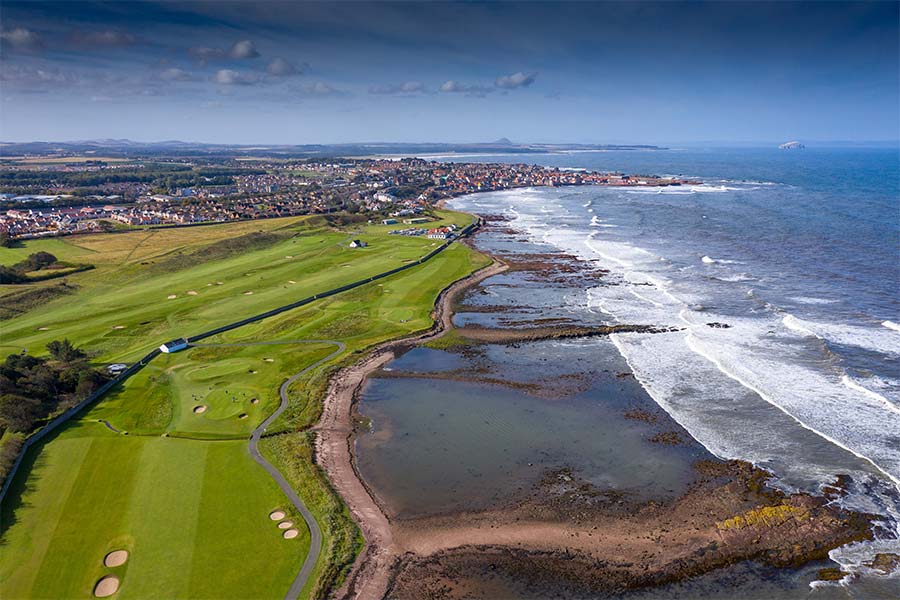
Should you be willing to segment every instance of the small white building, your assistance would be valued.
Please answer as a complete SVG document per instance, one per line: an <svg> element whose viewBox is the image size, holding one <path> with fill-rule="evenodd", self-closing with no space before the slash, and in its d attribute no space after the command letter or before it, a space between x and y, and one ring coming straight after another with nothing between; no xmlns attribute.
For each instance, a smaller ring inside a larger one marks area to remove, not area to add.
<svg viewBox="0 0 900 600"><path fill-rule="evenodd" d="M188 343L184 338L180 338L175 340L170 341L163 344L159 347L160 351L164 353L173 353L188 348Z"/></svg>
<svg viewBox="0 0 900 600"><path fill-rule="evenodd" d="M359 240L353 240L349 245L350 248L362 248L367 247L368 244L366 242Z"/></svg>

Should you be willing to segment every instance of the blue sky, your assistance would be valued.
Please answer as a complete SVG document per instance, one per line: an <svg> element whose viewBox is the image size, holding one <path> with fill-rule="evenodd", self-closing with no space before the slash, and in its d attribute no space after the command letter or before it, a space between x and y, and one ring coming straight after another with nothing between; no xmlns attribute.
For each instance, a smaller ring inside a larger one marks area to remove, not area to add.
<svg viewBox="0 0 900 600"><path fill-rule="evenodd" d="M147 141L172 139L230 143L327 143L373 141L487 141L502 137L524 142L655 143L714 141L853 140L897 140L900 135L898 3L534 3L459 3L25 2L3 2L0 14L0 139L8 141L125 138Z"/></svg>

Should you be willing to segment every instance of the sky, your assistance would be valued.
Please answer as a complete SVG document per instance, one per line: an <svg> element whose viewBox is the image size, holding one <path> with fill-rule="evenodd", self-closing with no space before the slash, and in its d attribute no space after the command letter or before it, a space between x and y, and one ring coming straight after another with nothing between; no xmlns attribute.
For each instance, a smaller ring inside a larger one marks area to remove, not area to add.
<svg viewBox="0 0 900 600"><path fill-rule="evenodd" d="M570 143L775 142L795 140L897 141L900 136L900 3L691 2L566 3L149 2L4 2L0 3L0 141L17 141L125 138L142 141L176 140L244 144L296 144L362 142L483 142L505 137L519 143Z"/></svg>

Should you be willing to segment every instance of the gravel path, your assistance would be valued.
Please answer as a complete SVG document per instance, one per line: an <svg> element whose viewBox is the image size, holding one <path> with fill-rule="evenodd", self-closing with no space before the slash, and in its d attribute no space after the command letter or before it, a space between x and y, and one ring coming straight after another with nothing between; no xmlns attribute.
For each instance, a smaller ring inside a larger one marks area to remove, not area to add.
<svg viewBox="0 0 900 600"><path fill-rule="evenodd" d="M337 347L332 353L306 367L283 382L279 390L280 404L278 408L253 431L249 444L249 451L254 460L268 472L304 519L310 531L310 549L300 571L285 596L286 600L295 600L305 585L317 562L321 548L322 540L321 531L314 517L300 498L278 469L266 460L259 451L258 444L267 427L279 417L289 404L288 389L293 382L308 372L344 352L346 348L344 343L332 340L299 340L285 343L329 344ZM230 346L243 344L222 344Z"/></svg>

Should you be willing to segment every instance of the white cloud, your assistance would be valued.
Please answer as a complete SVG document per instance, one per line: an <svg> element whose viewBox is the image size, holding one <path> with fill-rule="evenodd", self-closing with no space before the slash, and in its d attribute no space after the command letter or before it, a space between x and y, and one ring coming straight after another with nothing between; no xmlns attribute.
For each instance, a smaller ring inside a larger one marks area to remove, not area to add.
<svg viewBox="0 0 900 600"><path fill-rule="evenodd" d="M534 81L536 77L536 73L531 73L527 74L521 71L508 75L499 77L495 80L495 84L498 88L507 89L515 89L530 86Z"/></svg>
<svg viewBox="0 0 900 600"><path fill-rule="evenodd" d="M188 49L188 54L193 58L204 64L214 61L234 60L249 59L261 56L251 40L238 40L227 51L221 47L199 46L195 46Z"/></svg>
<svg viewBox="0 0 900 600"><path fill-rule="evenodd" d="M213 82L223 85L251 85L259 82L259 77L254 73L245 73L229 69L220 69L213 75Z"/></svg>
<svg viewBox="0 0 900 600"><path fill-rule="evenodd" d="M424 93L426 89L423 83L416 81L408 81L399 85L392 84L373 86L369 88L369 93L376 95L414 95Z"/></svg>
<svg viewBox="0 0 900 600"><path fill-rule="evenodd" d="M234 43L228 52L228 57L235 59L242 59L255 58L259 56L259 53L251 40L241 40Z"/></svg>
<svg viewBox="0 0 900 600"><path fill-rule="evenodd" d="M302 94L312 96L326 96L343 95L347 93L335 88L329 84L322 82L317 82L313 83L309 83L299 87L299 90Z"/></svg>
<svg viewBox="0 0 900 600"><path fill-rule="evenodd" d="M448 80L440 87L440 91L447 93L461 93L473 97L484 97L488 94L493 92L494 89L486 86L465 84L452 80Z"/></svg>
<svg viewBox="0 0 900 600"><path fill-rule="evenodd" d="M159 78L166 81L190 81L195 78L188 72L179 68L172 67L164 70L159 74Z"/></svg>

